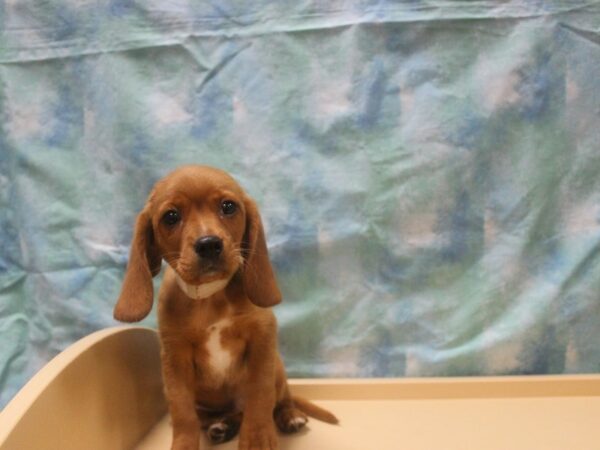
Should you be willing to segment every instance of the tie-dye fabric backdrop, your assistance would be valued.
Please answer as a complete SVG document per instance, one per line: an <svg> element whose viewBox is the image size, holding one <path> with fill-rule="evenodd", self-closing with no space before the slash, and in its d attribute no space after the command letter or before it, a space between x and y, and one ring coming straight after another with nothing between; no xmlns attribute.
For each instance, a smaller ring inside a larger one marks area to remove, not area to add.
<svg viewBox="0 0 600 450"><path fill-rule="evenodd" d="M350 0L328 1L56 0L51 2L11 0L0 5L0 404L4 404L44 363L75 340L95 330L116 324L111 315L127 260L134 219L154 181L180 164L194 162L218 166L233 173L260 205L285 302L275 309L280 323L280 346L291 377L383 377L600 372L600 1L550 1ZM154 327L155 313L144 322Z"/></svg>

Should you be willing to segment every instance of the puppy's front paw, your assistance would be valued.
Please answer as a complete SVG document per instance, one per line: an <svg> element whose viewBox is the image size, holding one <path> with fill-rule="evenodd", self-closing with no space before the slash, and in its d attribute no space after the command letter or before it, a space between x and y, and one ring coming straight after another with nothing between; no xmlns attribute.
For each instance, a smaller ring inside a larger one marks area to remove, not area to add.
<svg viewBox="0 0 600 450"><path fill-rule="evenodd" d="M266 425L252 424L247 426L243 426L241 431L238 450L279 450L278 437L273 423Z"/></svg>

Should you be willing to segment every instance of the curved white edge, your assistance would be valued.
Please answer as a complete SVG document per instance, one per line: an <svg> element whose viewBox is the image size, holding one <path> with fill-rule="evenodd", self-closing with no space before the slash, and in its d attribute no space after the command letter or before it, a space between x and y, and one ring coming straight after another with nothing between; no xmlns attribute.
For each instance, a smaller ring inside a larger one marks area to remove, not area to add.
<svg viewBox="0 0 600 450"><path fill-rule="evenodd" d="M4 443L10 433L39 396L59 374L84 352L110 337L121 334L145 332L156 334L155 330L146 327L128 326L119 326L97 331L80 339L69 346L52 359L25 384L11 400L0 413L0 447Z"/></svg>

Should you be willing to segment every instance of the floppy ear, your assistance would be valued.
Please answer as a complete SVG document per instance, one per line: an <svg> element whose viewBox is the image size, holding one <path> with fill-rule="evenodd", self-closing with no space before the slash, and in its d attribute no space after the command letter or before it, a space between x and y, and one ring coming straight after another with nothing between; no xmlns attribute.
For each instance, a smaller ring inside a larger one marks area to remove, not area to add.
<svg viewBox="0 0 600 450"><path fill-rule="evenodd" d="M137 217L129 259L121 292L113 313L115 319L125 322L138 322L148 315L152 308L153 300L153 290L152 277L159 273L161 268L161 258L155 245L150 216L145 208Z"/></svg>
<svg viewBox="0 0 600 450"><path fill-rule="evenodd" d="M243 284L246 294L255 305L263 307L268 307L273 306L281 302L282 295L278 287L274 272L269 259L262 222L256 205L252 199L246 197L245 201L246 215L246 227L244 241L244 249L245 261L242 273Z"/></svg>

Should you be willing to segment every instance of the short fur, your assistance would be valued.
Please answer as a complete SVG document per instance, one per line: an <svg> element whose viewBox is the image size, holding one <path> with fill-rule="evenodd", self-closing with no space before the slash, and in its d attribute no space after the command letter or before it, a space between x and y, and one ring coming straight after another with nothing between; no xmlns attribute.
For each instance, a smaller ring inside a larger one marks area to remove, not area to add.
<svg viewBox="0 0 600 450"><path fill-rule="evenodd" d="M115 319L127 322L140 321L151 311L153 302L152 277L160 272L162 258L168 263L159 294L158 314L163 376L173 427L172 450L198 450L202 428L213 443L225 442L240 433L239 450L271 450L279 448L275 424L283 432L294 432L306 423L306 415L331 423L337 423L337 418L329 412L307 401L290 395L284 368L277 350L276 321L270 307L281 302L281 296L269 258L262 223L256 205L229 175L220 170L204 166L185 166L170 174L156 184L136 221L130 257L120 296L114 310ZM216 235L222 242L222 251L216 261L206 262L194 248L199 238ZM196 286L227 279L231 280L224 289L204 299L189 298L181 286L193 293ZM181 218L175 225L164 222L165 212L176 210ZM237 208L234 214L225 214L221 207L225 200L234 202Z"/></svg>

